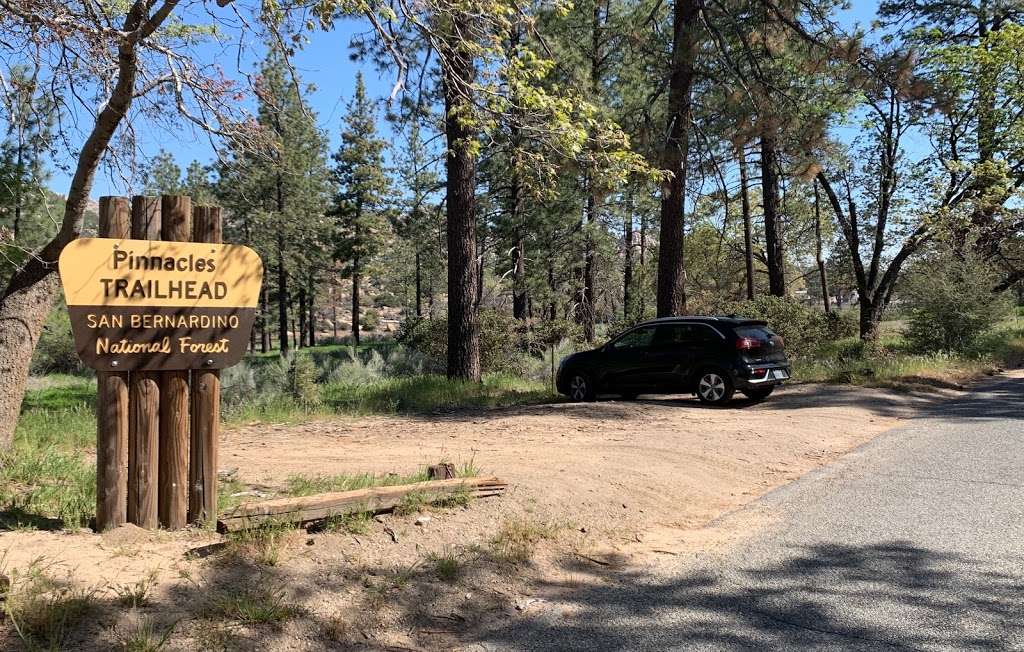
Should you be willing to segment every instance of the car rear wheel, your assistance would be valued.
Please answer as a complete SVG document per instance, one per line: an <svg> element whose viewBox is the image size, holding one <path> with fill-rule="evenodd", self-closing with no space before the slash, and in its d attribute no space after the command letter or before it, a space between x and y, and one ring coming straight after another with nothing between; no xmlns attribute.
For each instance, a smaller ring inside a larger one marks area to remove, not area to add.
<svg viewBox="0 0 1024 652"><path fill-rule="evenodd" d="M742 390L747 397L755 401L760 401L769 397L772 393L774 389L774 386L769 386L767 387L752 389L748 389Z"/></svg>
<svg viewBox="0 0 1024 652"><path fill-rule="evenodd" d="M571 400L579 402L582 401L592 401L595 397L595 393L593 383L588 376L582 373L575 373L569 378L568 389L568 395Z"/></svg>
<svg viewBox="0 0 1024 652"><path fill-rule="evenodd" d="M734 386L727 373L714 369L708 369L700 373L697 385L697 396L701 402L714 405L722 404L730 400L734 392Z"/></svg>

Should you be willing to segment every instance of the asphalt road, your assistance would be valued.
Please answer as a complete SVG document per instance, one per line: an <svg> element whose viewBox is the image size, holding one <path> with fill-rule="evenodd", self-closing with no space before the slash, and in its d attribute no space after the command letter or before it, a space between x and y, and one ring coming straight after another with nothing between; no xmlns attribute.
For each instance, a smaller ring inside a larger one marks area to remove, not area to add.
<svg viewBox="0 0 1024 652"><path fill-rule="evenodd" d="M539 609L508 621L502 628L482 633L483 647L492 650L892 650L1024 650L1024 377L993 379L966 396L943 404L902 427L888 432L836 462L768 495L753 507L773 513L769 523L722 554L702 555L670 573L631 572L603 586L572 591L572 609Z"/></svg>

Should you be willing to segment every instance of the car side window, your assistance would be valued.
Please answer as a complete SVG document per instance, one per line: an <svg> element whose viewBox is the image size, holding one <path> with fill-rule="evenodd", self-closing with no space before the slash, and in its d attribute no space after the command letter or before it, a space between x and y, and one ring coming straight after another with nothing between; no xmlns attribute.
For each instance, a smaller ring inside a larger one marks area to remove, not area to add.
<svg viewBox="0 0 1024 652"><path fill-rule="evenodd" d="M716 342L717 334L704 324L666 324L658 327L658 331L653 344L659 348L670 348Z"/></svg>
<svg viewBox="0 0 1024 652"><path fill-rule="evenodd" d="M610 348L617 351L647 348L651 343L654 337L655 327L645 327L636 329L627 333L612 343Z"/></svg>

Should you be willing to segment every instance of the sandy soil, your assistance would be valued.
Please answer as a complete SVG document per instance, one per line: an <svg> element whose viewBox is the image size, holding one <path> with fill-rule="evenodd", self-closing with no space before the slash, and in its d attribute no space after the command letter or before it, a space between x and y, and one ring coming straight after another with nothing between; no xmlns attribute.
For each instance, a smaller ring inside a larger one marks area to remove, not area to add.
<svg viewBox="0 0 1024 652"><path fill-rule="evenodd" d="M725 530L708 524L772 489L836 458L944 396L941 392L901 393L851 387L805 385L786 388L762 404L738 403L728 408L705 408L689 397L662 397L634 402L606 401L421 416L338 419L293 426L252 424L224 432L220 468L237 470L239 479L257 485L280 486L290 474L323 475L352 472L407 473L440 460L471 462L485 474L498 475L512 485L505 497L477 501L465 508L433 511L418 525L414 516L379 516L364 535L298 532L286 538L274 563L258 563L245 555L220 553L221 537L208 532L150 533L130 527L100 536L88 533L12 532L0 534L0 554L9 573L39 562L70 584L94 589L103 613L67 636L71 648L104 649L123 643L141 617L175 625L172 649L323 649L327 647L442 649L457 647L496 618L518 617L536 600L556 600L555 595L538 596L538 578L564 592L584 583L607 581L597 571L645 564L734 538L771 514L755 514ZM301 607L301 615L278 625L225 624L211 612L225 590L278 586L284 599ZM557 534L556 541L539 543L534 563L512 567L488 553L489 542L509 523L541 524ZM152 606L127 611L117 606L116 589L153 574ZM458 578L439 581L431 555L456 556L460 568ZM0 647L16 642L9 628L0 627Z"/></svg>

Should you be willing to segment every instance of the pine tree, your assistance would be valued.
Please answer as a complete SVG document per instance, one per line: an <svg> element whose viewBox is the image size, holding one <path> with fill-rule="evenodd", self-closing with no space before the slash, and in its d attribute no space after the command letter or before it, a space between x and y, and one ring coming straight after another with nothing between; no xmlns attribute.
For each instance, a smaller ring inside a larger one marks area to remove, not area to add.
<svg viewBox="0 0 1024 652"><path fill-rule="evenodd" d="M151 195L166 195L184 194L181 179L181 170L172 154L161 148L144 170L143 174L144 194Z"/></svg>
<svg viewBox="0 0 1024 652"><path fill-rule="evenodd" d="M268 269L264 279L260 328L266 332L266 318L271 298L276 298L279 350L283 356L296 344L289 336L293 303L301 296L308 307L311 299L308 295L318 270L323 270L329 237L325 216L329 195L329 176L326 165L326 138L317 126L315 114L305 101L305 92L287 69L282 54L272 45L262 65L256 88L258 103L257 119L265 137L262 148L233 144L231 160L219 168L217 191L222 203L231 210L229 227L260 253ZM308 309L303 314L303 323L308 327Z"/></svg>
<svg viewBox="0 0 1024 652"><path fill-rule="evenodd" d="M331 212L336 221L336 258L344 263L343 273L352 280L352 339L358 344L360 339L360 310L362 277L368 264L377 253L386 234L390 185L384 164L385 141L377 136L373 102L368 98L362 75L357 73L355 95L348 105L339 149L334 155L334 180L338 189Z"/></svg>

